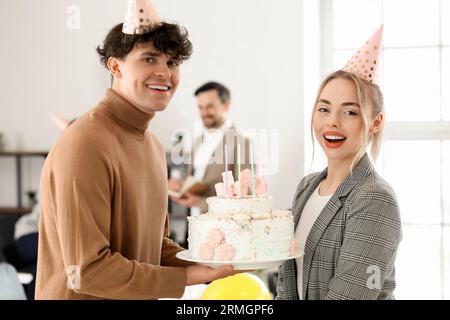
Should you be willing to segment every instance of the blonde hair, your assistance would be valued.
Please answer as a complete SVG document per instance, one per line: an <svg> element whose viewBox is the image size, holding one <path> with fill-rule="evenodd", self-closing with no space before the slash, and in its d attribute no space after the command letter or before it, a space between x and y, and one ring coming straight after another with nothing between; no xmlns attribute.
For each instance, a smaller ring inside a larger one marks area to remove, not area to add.
<svg viewBox="0 0 450 320"><path fill-rule="evenodd" d="M370 121L374 120L377 115L384 112L384 102L383 95L378 85L365 80L343 70L338 70L327 77L321 84L317 94L311 119L311 135L313 146L313 159L314 157L314 144L313 125L314 111L319 99L321 93L326 85L331 81L335 79L342 79L351 81L355 86L359 104L362 112L361 113L363 121L363 127L365 131ZM379 130L375 133L369 132L368 136L365 135L363 140L366 145L371 144L371 149L370 153L373 160L376 161L380 151L384 127L384 120ZM369 103L372 107L371 114L369 115ZM356 159L353 160L351 167L353 166Z"/></svg>

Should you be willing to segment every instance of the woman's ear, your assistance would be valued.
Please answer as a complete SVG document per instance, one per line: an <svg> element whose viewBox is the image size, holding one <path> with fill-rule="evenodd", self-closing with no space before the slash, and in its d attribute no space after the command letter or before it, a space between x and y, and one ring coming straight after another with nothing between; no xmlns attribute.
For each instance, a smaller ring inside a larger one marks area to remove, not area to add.
<svg viewBox="0 0 450 320"><path fill-rule="evenodd" d="M122 78L122 75L120 69L120 64L118 59L114 57L109 57L107 62L107 66L109 70L114 78Z"/></svg>
<svg viewBox="0 0 450 320"><path fill-rule="evenodd" d="M381 130L384 121L384 117L383 113L379 113L375 118L373 121L372 125L369 131L370 133L374 134Z"/></svg>

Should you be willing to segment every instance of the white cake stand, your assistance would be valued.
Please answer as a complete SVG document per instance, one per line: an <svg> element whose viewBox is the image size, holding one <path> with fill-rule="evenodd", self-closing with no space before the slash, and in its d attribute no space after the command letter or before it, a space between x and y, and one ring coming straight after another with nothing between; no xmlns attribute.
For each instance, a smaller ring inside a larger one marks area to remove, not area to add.
<svg viewBox="0 0 450 320"><path fill-rule="evenodd" d="M202 260L194 258L189 256L189 250L184 250L177 253L176 256L177 258L182 260L196 263L202 265L208 266L214 268L218 268L223 265L232 265L235 270L255 270L260 269L273 268L277 267L287 260L298 258L304 255L304 252L300 252L296 255L283 258L260 260L238 261L231 260L227 261Z"/></svg>

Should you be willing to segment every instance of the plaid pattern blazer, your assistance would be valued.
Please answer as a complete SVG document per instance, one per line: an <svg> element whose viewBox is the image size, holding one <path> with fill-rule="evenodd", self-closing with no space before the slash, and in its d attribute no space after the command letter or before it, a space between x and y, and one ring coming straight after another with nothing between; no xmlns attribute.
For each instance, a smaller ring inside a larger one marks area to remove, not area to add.
<svg viewBox="0 0 450 320"><path fill-rule="evenodd" d="M303 289L301 293L303 299L394 299L395 278L394 263L396 254L402 235L399 208L394 191L375 171L366 153L349 175L338 188L324 208L315 222L306 240L303 271ZM295 227L297 227L302 211L310 196L327 174L327 168L323 172L310 174L301 180L294 197L292 211L294 215ZM298 300L295 258L285 262L279 267L276 299Z"/></svg>

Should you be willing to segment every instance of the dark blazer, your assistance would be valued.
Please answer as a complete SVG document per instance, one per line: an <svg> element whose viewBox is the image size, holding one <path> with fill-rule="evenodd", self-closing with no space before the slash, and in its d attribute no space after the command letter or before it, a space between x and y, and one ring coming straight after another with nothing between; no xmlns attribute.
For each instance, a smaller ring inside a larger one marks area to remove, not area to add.
<svg viewBox="0 0 450 320"><path fill-rule="evenodd" d="M395 278L394 263L398 247L402 237L399 208L395 194L391 186L376 173L366 153L354 168L351 174L343 181L324 208L315 222L306 240L303 270L303 299L394 299L393 292L395 286ZM327 168L323 172L311 174L302 179L297 189L293 202L292 210L294 215L295 226L297 227L302 211L308 199L319 184L327 175ZM276 299L298 299L296 272L296 260L288 260L279 267Z"/></svg>

